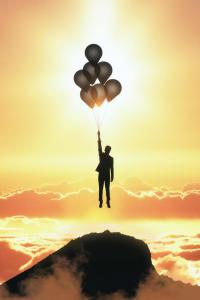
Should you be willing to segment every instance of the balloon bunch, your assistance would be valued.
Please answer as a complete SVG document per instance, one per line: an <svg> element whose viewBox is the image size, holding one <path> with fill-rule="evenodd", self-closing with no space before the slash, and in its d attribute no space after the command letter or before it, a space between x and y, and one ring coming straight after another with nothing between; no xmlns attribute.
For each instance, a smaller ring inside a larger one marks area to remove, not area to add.
<svg viewBox="0 0 200 300"><path fill-rule="evenodd" d="M74 76L74 82L81 88L80 97L92 110L95 106L100 107L107 98L108 103L113 100L121 91L122 87L120 82L114 79L108 79L112 73L112 66L107 62L103 61L99 62L100 58L101 58L103 53L101 47L96 44L91 44L85 48L85 55L88 60L88 62L84 65L82 70L77 71ZM98 78L99 83L94 84Z"/></svg>

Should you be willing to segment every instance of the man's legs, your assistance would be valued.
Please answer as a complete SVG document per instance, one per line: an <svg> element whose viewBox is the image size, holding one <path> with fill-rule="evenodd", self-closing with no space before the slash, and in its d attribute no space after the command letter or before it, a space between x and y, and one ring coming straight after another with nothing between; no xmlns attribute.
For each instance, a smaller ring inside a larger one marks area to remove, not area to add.
<svg viewBox="0 0 200 300"><path fill-rule="evenodd" d="M99 175L98 179L99 187L99 207L101 208L102 207L103 199L103 193L104 179L103 177Z"/></svg>
<svg viewBox="0 0 200 300"><path fill-rule="evenodd" d="M110 178L106 178L105 183L106 193L107 201L107 205L110 209Z"/></svg>

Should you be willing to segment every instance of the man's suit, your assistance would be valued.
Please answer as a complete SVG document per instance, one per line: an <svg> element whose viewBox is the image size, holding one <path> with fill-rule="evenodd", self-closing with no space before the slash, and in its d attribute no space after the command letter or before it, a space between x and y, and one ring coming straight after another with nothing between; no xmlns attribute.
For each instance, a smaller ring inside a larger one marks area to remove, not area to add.
<svg viewBox="0 0 200 300"><path fill-rule="evenodd" d="M96 171L99 172L98 180L99 184L99 202L102 203L103 201L103 192L104 182L105 184L107 201L108 204L110 201L110 181L112 181L114 177L113 158L108 154L102 151L102 148L101 141L99 138L98 142L99 162L98 167L97 165Z"/></svg>

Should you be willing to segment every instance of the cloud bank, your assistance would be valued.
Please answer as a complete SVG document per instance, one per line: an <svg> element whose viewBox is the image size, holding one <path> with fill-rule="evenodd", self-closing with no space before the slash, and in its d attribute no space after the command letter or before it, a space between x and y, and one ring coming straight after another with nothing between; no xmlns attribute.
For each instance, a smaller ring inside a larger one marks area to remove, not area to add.
<svg viewBox="0 0 200 300"><path fill-rule="evenodd" d="M121 186L113 186L112 191L112 198L111 202L112 206L112 217L122 219L141 218L156 219L169 218L192 219L200 217L200 190L174 191L169 190L155 189L143 191L133 192ZM89 189L82 189L76 192L63 193L47 191L29 190L20 191L5 195L0 197L0 218L8 217L18 215L23 215L29 217L67 218L72 219L86 216L96 209L98 205L98 197L97 192Z"/></svg>
<svg viewBox="0 0 200 300"><path fill-rule="evenodd" d="M46 277L40 276L27 280L23 287L26 292L27 296L23 297L10 295L9 292L1 288L0 291L0 300L7 300L12 298L14 300L52 300L56 299L63 300L92 300L81 293L81 278L76 277L72 271L65 266L65 267L55 265L53 275L47 276ZM139 287L135 300L153 300L157 299L162 300L170 300L176 298L176 300L187 300L189 299L198 300L200 296L200 288L196 286L187 285L180 282L176 282L164 276L150 275L146 282L141 284ZM95 300L128 300L121 292L109 295L100 295Z"/></svg>

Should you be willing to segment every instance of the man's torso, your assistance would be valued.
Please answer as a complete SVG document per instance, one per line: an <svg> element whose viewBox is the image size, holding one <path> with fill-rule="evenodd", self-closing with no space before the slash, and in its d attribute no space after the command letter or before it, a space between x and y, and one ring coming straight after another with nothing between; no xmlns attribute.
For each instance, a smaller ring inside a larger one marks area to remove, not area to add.
<svg viewBox="0 0 200 300"><path fill-rule="evenodd" d="M110 170L112 166L113 162L113 158L109 155L108 155L103 152L101 156L101 158L99 163L96 169L97 173L98 171L100 175L108 177L107 176L111 177L110 176Z"/></svg>

